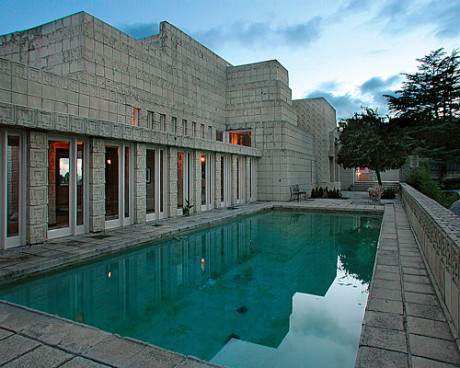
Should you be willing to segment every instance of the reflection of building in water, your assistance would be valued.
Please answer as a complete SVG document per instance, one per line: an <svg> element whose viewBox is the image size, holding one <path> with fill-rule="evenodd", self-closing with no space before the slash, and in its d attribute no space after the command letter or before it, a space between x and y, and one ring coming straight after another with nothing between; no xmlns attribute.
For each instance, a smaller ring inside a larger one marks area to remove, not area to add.
<svg viewBox="0 0 460 368"><path fill-rule="evenodd" d="M232 337L276 348L289 330L289 318L292 312L292 297L296 292L324 296L336 276L338 246L343 249L350 244L351 238L342 237L339 245L337 233L347 232L354 227L353 218L320 214L297 213L281 216L276 212L270 212L198 233L176 238L165 244L139 250L67 272L58 277L48 277L25 284L21 287L0 292L0 297L15 302L92 325L109 331L136 338L173 350L209 359ZM322 229L324 224L332 226L332 231Z"/></svg>

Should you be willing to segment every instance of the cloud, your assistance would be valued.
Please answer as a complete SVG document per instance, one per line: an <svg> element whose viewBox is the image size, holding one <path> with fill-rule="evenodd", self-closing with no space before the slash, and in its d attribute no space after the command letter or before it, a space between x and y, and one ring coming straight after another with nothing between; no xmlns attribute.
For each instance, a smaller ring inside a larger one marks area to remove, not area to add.
<svg viewBox="0 0 460 368"><path fill-rule="evenodd" d="M363 107L370 107L378 110L380 114L384 115L388 114L388 108L387 101L384 95L394 95L394 90L399 89L400 84L403 79L400 75L395 75L387 78L375 77L369 79L357 87L353 94L350 92L342 94L332 92L338 87L338 83L334 81L323 82L320 86L320 88L307 94L305 98L323 97L337 110L337 119L344 119L352 116L356 112L360 112Z"/></svg>
<svg viewBox="0 0 460 368"><path fill-rule="evenodd" d="M373 24L378 22L383 24L382 33L390 33L400 34L418 30L423 28L428 32L433 32L434 36L441 39L446 38L454 38L460 36L460 2L456 0L434 0L426 2L393 0L386 3L369 23Z"/></svg>
<svg viewBox="0 0 460 368"><path fill-rule="evenodd" d="M337 115L337 119L345 119L352 116L354 112L359 112L363 106L367 106L367 104L362 100L358 98L352 97L349 93L341 95L336 95L330 92L325 91L321 90L316 90L309 93L304 98L315 98L322 97L326 99L336 110Z"/></svg>
<svg viewBox="0 0 460 368"><path fill-rule="evenodd" d="M286 46L292 49L301 48L306 48L320 38L322 32L323 18L318 16L312 18L305 22L278 27L273 25L269 22L263 22L247 23L237 22L225 27L216 27L203 31L190 33L193 37L205 45L211 48L217 48L223 44L232 43L236 43L240 46L248 48L258 48Z"/></svg>
<svg viewBox="0 0 460 368"><path fill-rule="evenodd" d="M321 31L322 22L322 18L318 16L311 19L308 22L284 28L278 29L278 34L289 44L294 47L301 46L307 46L312 43L320 37Z"/></svg>
<svg viewBox="0 0 460 368"><path fill-rule="evenodd" d="M401 82L402 78L400 75L395 75L385 79L384 79L380 77L374 77L370 79L365 82L359 87L360 91L364 94L369 94L369 93L373 94L380 91L385 88L389 87Z"/></svg>
<svg viewBox="0 0 460 368"><path fill-rule="evenodd" d="M159 23L154 22L152 23L137 23L122 25L118 27L124 32L134 38L139 39L155 35L159 33Z"/></svg>

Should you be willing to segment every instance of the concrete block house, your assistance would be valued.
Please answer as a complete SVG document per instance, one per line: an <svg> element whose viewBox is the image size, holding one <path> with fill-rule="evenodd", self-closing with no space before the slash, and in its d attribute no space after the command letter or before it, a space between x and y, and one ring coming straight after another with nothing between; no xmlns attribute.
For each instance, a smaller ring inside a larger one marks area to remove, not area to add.
<svg viewBox="0 0 460 368"><path fill-rule="evenodd" d="M335 110L323 99L292 100L287 71L277 60L234 66L167 22L161 22L159 34L137 40L83 11L28 30L0 36L0 248L39 243L58 237L94 232L183 215L183 207L194 204L192 211L199 212L256 201L284 201L290 198L289 186L296 183L308 191L315 186L340 187L335 155Z"/></svg>

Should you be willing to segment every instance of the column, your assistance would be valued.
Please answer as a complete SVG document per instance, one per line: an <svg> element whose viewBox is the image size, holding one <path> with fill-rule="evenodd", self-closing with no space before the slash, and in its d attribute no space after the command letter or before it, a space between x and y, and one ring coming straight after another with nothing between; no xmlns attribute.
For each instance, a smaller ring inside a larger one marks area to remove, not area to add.
<svg viewBox="0 0 460 368"><path fill-rule="evenodd" d="M167 183L166 187L167 193L168 213L168 217L177 217L177 156L177 148L170 147L167 154L168 160L167 166L166 166L169 173L167 179Z"/></svg>
<svg viewBox="0 0 460 368"><path fill-rule="evenodd" d="M136 143L134 149L135 156L134 159L135 164L134 167L134 221L136 224L145 223L146 221L146 148L145 144L140 143Z"/></svg>
<svg viewBox="0 0 460 368"><path fill-rule="evenodd" d="M32 244L41 243L47 239L47 233L48 225L47 221L48 215L47 211L48 197L48 161L47 157L48 151L48 143L47 134L43 132L30 131L29 136L27 174L27 215L26 219L27 225L27 243Z"/></svg>
<svg viewBox="0 0 460 368"><path fill-rule="evenodd" d="M97 232L105 230L105 143L103 139L92 138L91 140L90 151L90 161L89 190L90 232Z"/></svg>

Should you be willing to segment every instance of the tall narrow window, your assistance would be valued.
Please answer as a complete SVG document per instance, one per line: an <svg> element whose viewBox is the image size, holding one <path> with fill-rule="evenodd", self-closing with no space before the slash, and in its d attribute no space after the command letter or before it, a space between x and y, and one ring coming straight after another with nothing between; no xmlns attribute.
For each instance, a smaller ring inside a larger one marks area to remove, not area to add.
<svg viewBox="0 0 460 368"><path fill-rule="evenodd" d="M154 128L154 112L152 111L148 111L147 114L147 128L152 129Z"/></svg>
<svg viewBox="0 0 460 368"><path fill-rule="evenodd" d="M146 166L146 206L147 214L155 212L155 150L147 149Z"/></svg>
<svg viewBox="0 0 460 368"><path fill-rule="evenodd" d="M130 209L130 190L129 186L130 180L130 171L129 158L130 156L129 151L129 147L125 147L125 177L124 190L125 188L124 199L125 203L124 204L125 213L125 217L129 217Z"/></svg>
<svg viewBox="0 0 460 368"><path fill-rule="evenodd" d="M223 132L221 131L216 131L216 140L220 142L223 142Z"/></svg>
<svg viewBox="0 0 460 368"><path fill-rule="evenodd" d="M192 137L196 137L197 122L196 124L196 122L192 122Z"/></svg>
<svg viewBox="0 0 460 368"><path fill-rule="evenodd" d="M182 134L185 136L187 132L187 120L183 119L182 122Z"/></svg>
<svg viewBox="0 0 460 368"><path fill-rule="evenodd" d="M165 126L166 116L164 114L160 114L160 129L161 131L165 131Z"/></svg>
<svg viewBox="0 0 460 368"><path fill-rule="evenodd" d="M84 176L83 177L84 167L84 157L83 142L77 142L77 151L76 174L76 179L77 189L76 193L77 199L77 216L76 214L77 225L83 225L84 219L84 180L83 182Z"/></svg>
<svg viewBox="0 0 460 368"><path fill-rule="evenodd" d="M70 192L69 194L70 174L70 142L49 141L48 164L49 162L48 171L48 230L70 227L70 223L69 212L70 214L69 204Z"/></svg>
<svg viewBox="0 0 460 368"><path fill-rule="evenodd" d="M10 237L19 235L20 191L20 152L19 137L9 135L7 138L7 212L7 237Z"/></svg>
<svg viewBox="0 0 460 368"><path fill-rule="evenodd" d="M160 160L159 164L160 174L160 212L163 212L164 210L164 150L160 150Z"/></svg>
<svg viewBox="0 0 460 368"><path fill-rule="evenodd" d="M106 146L105 159L105 197L106 217L106 221L120 218L119 217L119 204L118 199L119 195L118 191L119 185L119 166L118 147Z"/></svg>
<svg viewBox="0 0 460 368"><path fill-rule="evenodd" d="M183 208L184 202L184 187L183 183L184 179L184 153L182 152L178 152L177 155L177 208Z"/></svg>
<svg viewBox="0 0 460 368"><path fill-rule="evenodd" d="M139 126L140 118L140 108L133 107L132 125L135 126Z"/></svg>
<svg viewBox="0 0 460 368"><path fill-rule="evenodd" d="M221 156L221 164L220 162L221 170L221 201L224 202L225 202L225 183L224 160L224 156Z"/></svg>
<svg viewBox="0 0 460 368"><path fill-rule="evenodd" d="M206 155L201 155L201 159L200 157L201 163L201 203L202 205L206 205Z"/></svg>
<svg viewBox="0 0 460 368"><path fill-rule="evenodd" d="M237 158L236 163L236 182L237 200L241 199L240 198L240 160L241 159Z"/></svg>
<svg viewBox="0 0 460 368"><path fill-rule="evenodd" d="M249 196L251 200L252 198L252 169L253 171L252 164L252 158L250 158L249 161Z"/></svg>
<svg viewBox="0 0 460 368"><path fill-rule="evenodd" d="M176 133L177 133L177 119L176 117L172 117L171 120L171 132Z"/></svg>
<svg viewBox="0 0 460 368"><path fill-rule="evenodd" d="M210 125L208 128L208 132L207 137L208 139L212 139L212 128Z"/></svg>
<svg viewBox="0 0 460 368"><path fill-rule="evenodd" d="M201 139L202 137L204 140L205 136L205 126L204 124L200 124L201 135Z"/></svg>

